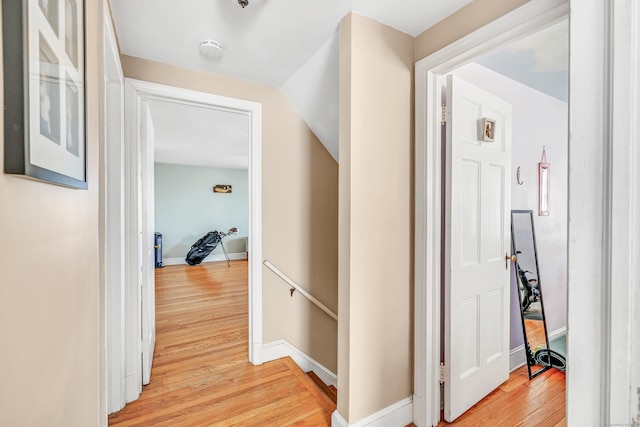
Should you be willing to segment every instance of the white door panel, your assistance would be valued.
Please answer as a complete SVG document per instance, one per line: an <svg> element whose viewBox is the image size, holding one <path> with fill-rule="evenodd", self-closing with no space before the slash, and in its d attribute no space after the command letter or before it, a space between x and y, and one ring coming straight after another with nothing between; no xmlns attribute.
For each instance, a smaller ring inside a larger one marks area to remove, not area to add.
<svg viewBox="0 0 640 427"><path fill-rule="evenodd" d="M447 180L445 297L445 420L452 421L488 394L508 378L509 358L509 267L505 259L509 248L509 230L510 188L508 180L511 156L511 108L509 104L453 76L449 76L447 88ZM495 119L493 142L483 141L482 118Z"/></svg>
<svg viewBox="0 0 640 427"><path fill-rule="evenodd" d="M142 383L146 385L150 382L150 378L155 344L155 278L154 233L154 127L147 103L142 101L140 115L141 119L140 134L141 158L141 191L140 195L141 213L141 224L142 262L141 267L142 281L141 300L142 332Z"/></svg>

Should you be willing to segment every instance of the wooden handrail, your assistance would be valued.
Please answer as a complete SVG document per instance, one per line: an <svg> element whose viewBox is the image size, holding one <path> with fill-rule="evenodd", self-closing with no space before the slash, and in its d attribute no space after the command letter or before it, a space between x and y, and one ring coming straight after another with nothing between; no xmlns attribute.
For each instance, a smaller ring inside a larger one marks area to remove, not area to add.
<svg viewBox="0 0 640 427"><path fill-rule="evenodd" d="M293 288L299 292L311 302L332 318L338 322L338 316L334 313L327 307L310 294L291 279L287 276L270 262L268 260L264 260L263 264L283 280Z"/></svg>

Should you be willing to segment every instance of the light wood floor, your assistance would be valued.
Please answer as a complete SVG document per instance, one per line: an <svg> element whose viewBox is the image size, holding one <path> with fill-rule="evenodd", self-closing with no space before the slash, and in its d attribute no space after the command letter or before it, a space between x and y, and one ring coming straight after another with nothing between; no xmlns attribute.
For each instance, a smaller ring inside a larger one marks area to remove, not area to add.
<svg viewBox="0 0 640 427"><path fill-rule="evenodd" d="M438 426L454 425L458 427L472 426L477 427L488 426L521 427L564 427L566 422L565 407L565 373L554 369L548 371L531 380L528 379L528 372L525 365L511 374L507 382L502 385L452 423L441 422Z"/></svg>
<svg viewBox="0 0 640 427"><path fill-rule="evenodd" d="M525 323L527 338L529 342L531 349L534 350L539 346L544 345L546 348L546 340L545 335L544 324L541 320L537 320L525 319Z"/></svg>
<svg viewBox="0 0 640 427"><path fill-rule="evenodd" d="M233 261L229 269L225 263L209 263L198 266L170 266L156 270L156 321L157 335L151 382L144 387L140 399L127 405L123 410L109 416L109 425L118 426L330 426L330 414L335 410L335 406L290 359L283 359L253 367L247 360L248 344L248 326L247 261Z"/></svg>
<svg viewBox="0 0 640 427"><path fill-rule="evenodd" d="M141 398L109 417L109 426L262 426L330 426L330 416L336 407L289 358L255 366L247 362L248 325L247 261L233 261L229 269L225 263L209 263L199 266L170 266L156 270L156 316L157 338L151 381L143 390ZM565 410L565 374L553 369L529 382L524 366L511 375L509 380L453 423L457 426L541 426L557 427L564 426Z"/></svg>

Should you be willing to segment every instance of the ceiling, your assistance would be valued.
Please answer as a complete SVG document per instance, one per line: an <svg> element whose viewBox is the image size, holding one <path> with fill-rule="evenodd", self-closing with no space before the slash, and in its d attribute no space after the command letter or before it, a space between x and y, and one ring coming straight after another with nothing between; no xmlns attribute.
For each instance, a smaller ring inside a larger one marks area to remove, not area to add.
<svg viewBox="0 0 640 427"><path fill-rule="evenodd" d="M307 0L250 0L250 5L243 10L234 0L192 0L185 2L170 0L111 0L112 11L122 53L187 68L201 70L280 88L301 116L335 159L338 160L338 114L339 44L338 29L341 18L351 11L361 14L415 36L472 0L439 1L409 0L328 0L323 2ZM246 117L228 112L153 100L150 107L155 126L156 162L235 168L248 168L248 125ZM568 23L563 21L477 61L481 65L564 101L568 100ZM222 58L213 60L202 57L198 50L199 42L207 37L222 43L226 50Z"/></svg>
<svg viewBox="0 0 640 427"><path fill-rule="evenodd" d="M548 28L516 42L504 49L481 59L476 62L505 76L568 103L568 82L569 48L568 21L565 20L553 25Z"/></svg>
<svg viewBox="0 0 640 427"><path fill-rule="evenodd" d="M467 0L426 1L422 0L250 0L249 6L243 9L237 4L237 0L110 0L112 12L121 50L123 54L242 79L279 88L328 41L337 30L341 19L351 11L367 16L411 35L415 36L471 1ZM204 39L213 39L224 45L224 55L219 59L212 60L199 55L199 44Z"/></svg>
<svg viewBox="0 0 640 427"><path fill-rule="evenodd" d="M219 74L281 89L306 123L333 157L338 161L338 113L339 45L338 30L341 19L352 11L415 36L470 2L472 0L443 0L437 1L415 0L250 0L249 6L243 9L233 0L110 0L111 8L121 53L187 68ZM154 105L151 110L156 128L156 159L163 162L218 166L227 158L227 167L237 167L240 163L237 152L226 154L224 148L232 149L231 142L237 139L240 130L224 130L234 122L215 110L199 111L198 120L192 119L187 106L176 104ZM199 43L205 39L214 39L224 46L224 55L218 59L204 58L199 51Z"/></svg>
<svg viewBox="0 0 640 427"><path fill-rule="evenodd" d="M246 115L226 111L156 100L152 100L148 103L154 125L155 163L163 163L241 169L248 169L249 129L249 121Z"/></svg>

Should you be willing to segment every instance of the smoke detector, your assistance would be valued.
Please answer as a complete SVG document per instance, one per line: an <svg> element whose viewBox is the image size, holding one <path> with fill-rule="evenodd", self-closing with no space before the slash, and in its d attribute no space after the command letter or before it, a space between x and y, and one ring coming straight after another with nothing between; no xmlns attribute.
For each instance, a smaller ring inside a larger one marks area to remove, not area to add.
<svg viewBox="0 0 640 427"><path fill-rule="evenodd" d="M253 5L258 4L262 2L262 0L230 0L230 1L239 5L244 9L245 8L251 4Z"/></svg>
<svg viewBox="0 0 640 427"><path fill-rule="evenodd" d="M214 40L203 40L200 44L200 51L202 55L208 58L216 59L222 57L223 53L223 46L218 42Z"/></svg>

